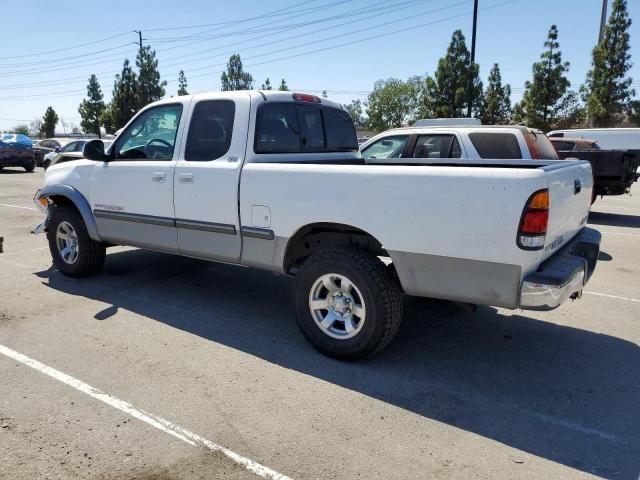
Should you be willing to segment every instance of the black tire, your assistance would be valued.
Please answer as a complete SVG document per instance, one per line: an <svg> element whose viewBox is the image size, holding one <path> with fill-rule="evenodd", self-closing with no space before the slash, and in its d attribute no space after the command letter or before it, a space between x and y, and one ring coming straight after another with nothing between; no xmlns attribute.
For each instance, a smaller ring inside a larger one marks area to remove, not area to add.
<svg viewBox="0 0 640 480"><path fill-rule="evenodd" d="M306 339L321 353L342 360L359 360L375 354L388 345L398 331L402 318L402 294L398 282L390 275L389 271L378 258L366 252L345 248L337 248L320 251L310 256L304 263L297 275L294 293L298 325ZM346 276L361 295L366 308L366 313L363 325L352 338L334 338L325 332L316 322L312 314L309 303L310 296L315 284L322 276L329 274L336 274Z"/></svg>
<svg viewBox="0 0 640 480"><path fill-rule="evenodd" d="M27 173L31 173L34 172L35 168L35 162L33 162L29 164L24 166L24 168Z"/></svg>
<svg viewBox="0 0 640 480"><path fill-rule="evenodd" d="M106 249L105 244L92 240L89 235L82 217L75 207L68 205L62 205L60 206L53 206L54 210L48 225L47 234L50 250L54 264L64 274L71 277L84 277L96 274L100 271L104 263L106 254ZM77 257L73 263L67 263L63 258L57 244L56 233L61 222L68 222L72 227L77 238L78 253Z"/></svg>
<svg viewBox="0 0 640 480"><path fill-rule="evenodd" d="M46 160L45 162L44 160L43 166L44 170L47 170L49 167L51 162L50 160Z"/></svg>

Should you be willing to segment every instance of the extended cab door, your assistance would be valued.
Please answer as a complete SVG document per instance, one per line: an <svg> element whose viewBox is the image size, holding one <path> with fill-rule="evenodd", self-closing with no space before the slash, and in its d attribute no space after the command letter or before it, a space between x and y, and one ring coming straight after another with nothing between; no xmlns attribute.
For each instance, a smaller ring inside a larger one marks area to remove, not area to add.
<svg viewBox="0 0 640 480"><path fill-rule="evenodd" d="M246 148L250 106L250 96L246 93L225 92L224 94L215 94L192 101L186 137L183 141L182 153L176 167L174 192L175 198L175 210L179 249L182 254L211 259L233 262L240 260L241 242L238 209L238 189L240 172Z"/></svg>
<svg viewBox="0 0 640 480"><path fill-rule="evenodd" d="M110 150L111 158L108 162L98 162L94 167L90 188L90 197L99 235L106 241L177 253L177 239L173 203L173 190L175 163L174 152L180 125L183 120L183 111L187 108L179 101L173 103L160 105L144 110L127 126Z"/></svg>

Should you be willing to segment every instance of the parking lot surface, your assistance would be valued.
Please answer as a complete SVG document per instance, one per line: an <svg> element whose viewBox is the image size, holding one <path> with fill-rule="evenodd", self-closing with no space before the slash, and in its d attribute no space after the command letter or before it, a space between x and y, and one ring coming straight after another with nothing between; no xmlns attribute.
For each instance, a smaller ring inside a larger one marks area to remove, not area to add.
<svg viewBox="0 0 640 480"><path fill-rule="evenodd" d="M77 280L64 277L52 267L45 235L29 235L29 229L44 218L30 200L44 178L41 169L29 175L16 168L0 172L0 236L4 237L4 253L0 253L0 373L0 479L89 478L119 479L258 478L259 474L303 479L478 478L499 479L588 478L639 479L640 463L640 200L638 196L607 197L595 203L589 223L604 234L600 262L582 298L551 312L524 312L482 307L473 313L451 303L415 298L405 299L406 317L398 335L389 348L367 361L346 364L322 356L309 346L295 327L288 276L122 247L109 248L104 272L90 279Z"/></svg>

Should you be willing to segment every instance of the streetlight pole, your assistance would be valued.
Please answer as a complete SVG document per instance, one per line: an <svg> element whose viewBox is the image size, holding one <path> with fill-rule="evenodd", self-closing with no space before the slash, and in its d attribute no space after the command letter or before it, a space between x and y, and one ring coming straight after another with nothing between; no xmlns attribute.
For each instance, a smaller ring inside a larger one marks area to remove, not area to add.
<svg viewBox="0 0 640 480"><path fill-rule="evenodd" d="M471 56L471 69L469 73L469 85L468 104L468 108L467 115L470 119L472 115L472 107L474 99L473 88L473 78L474 80L473 72L475 61L476 36L477 24L478 0L474 0L473 25L472 33Z"/></svg>
<svg viewBox="0 0 640 480"><path fill-rule="evenodd" d="M605 27L606 21L608 2L607 0L603 0L602 10L601 14L601 18L599 34L599 39L598 44L602 44L604 37Z"/></svg>

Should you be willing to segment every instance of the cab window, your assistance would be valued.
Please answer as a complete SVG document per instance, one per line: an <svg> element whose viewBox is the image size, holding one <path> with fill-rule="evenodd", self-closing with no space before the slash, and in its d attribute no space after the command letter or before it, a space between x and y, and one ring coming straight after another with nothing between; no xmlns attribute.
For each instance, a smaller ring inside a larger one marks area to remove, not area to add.
<svg viewBox="0 0 640 480"><path fill-rule="evenodd" d="M374 142L366 147L362 151L362 157L366 159L377 159L400 158L406 144L408 137L407 135L399 135L397 136L393 136L385 137Z"/></svg>
<svg viewBox="0 0 640 480"><path fill-rule="evenodd" d="M182 111L182 104L170 104L148 109L137 117L119 137L114 150L115 159L146 160L172 160L177 131Z"/></svg>
<svg viewBox="0 0 640 480"><path fill-rule="evenodd" d="M221 158L227 153L230 147L232 138L235 109L235 103L230 100L212 100L198 102L194 109L189 128L185 153L185 161L209 161Z"/></svg>
<svg viewBox="0 0 640 480"><path fill-rule="evenodd" d="M59 152L63 153L75 151L76 147L80 142L70 142L59 150Z"/></svg>

